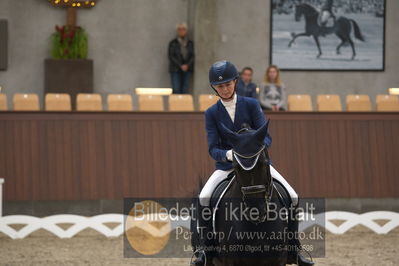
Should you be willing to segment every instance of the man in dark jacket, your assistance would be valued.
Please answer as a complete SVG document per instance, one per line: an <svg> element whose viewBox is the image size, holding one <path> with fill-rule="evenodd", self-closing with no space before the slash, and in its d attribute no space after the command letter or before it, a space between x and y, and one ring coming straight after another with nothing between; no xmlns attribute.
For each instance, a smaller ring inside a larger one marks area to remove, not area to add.
<svg viewBox="0 0 399 266"><path fill-rule="evenodd" d="M193 71L194 59L194 45L192 41L188 39L187 33L188 31L187 25L185 23L177 24L177 37L171 41L170 40L168 51L169 65L169 69L173 91L173 93L178 94L183 94L188 93L188 87L189 81Z"/></svg>

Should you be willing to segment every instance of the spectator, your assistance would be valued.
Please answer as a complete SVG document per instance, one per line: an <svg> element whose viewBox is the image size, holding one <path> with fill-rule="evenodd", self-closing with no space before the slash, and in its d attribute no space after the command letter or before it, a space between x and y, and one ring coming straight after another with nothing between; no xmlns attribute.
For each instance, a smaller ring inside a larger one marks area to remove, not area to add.
<svg viewBox="0 0 399 266"><path fill-rule="evenodd" d="M280 72L279 68L275 65L270 65L266 71L263 84L261 84L259 97L259 101L263 109L267 110L276 111L286 111L286 98L285 87L280 78Z"/></svg>
<svg viewBox="0 0 399 266"><path fill-rule="evenodd" d="M253 69L249 67L244 67L246 68L243 68L240 74L240 78L238 80L237 84L236 91L238 95L248 97L257 98L257 94L256 89L257 88L256 84L252 82L253 70Z"/></svg>
<svg viewBox="0 0 399 266"><path fill-rule="evenodd" d="M177 34L176 38L170 41L168 49L169 69L173 91L173 93L180 94L184 94L188 93L188 87L190 79L192 75L194 62L194 46L193 41L189 40L187 35L188 31L188 27L185 23L181 23L176 26Z"/></svg>

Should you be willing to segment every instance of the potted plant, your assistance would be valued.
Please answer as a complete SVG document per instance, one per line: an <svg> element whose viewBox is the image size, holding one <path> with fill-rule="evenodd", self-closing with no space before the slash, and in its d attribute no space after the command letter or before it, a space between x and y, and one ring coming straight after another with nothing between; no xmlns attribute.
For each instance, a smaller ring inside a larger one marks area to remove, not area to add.
<svg viewBox="0 0 399 266"><path fill-rule="evenodd" d="M52 42L51 54L53 59L87 59L88 51L88 38L87 34L84 29L78 26L70 26L68 25L60 27L58 25L55 27L56 31L51 37Z"/></svg>

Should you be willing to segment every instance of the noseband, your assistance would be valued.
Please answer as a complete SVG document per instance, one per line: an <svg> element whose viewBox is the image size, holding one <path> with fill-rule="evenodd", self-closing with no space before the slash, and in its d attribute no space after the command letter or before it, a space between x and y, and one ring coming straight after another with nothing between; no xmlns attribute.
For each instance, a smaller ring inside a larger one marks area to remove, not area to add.
<svg viewBox="0 0 399 266"><path fill-rule="evenodd" d="M244 200L252 195L260 194L264 194L264 197L267 204L271 199L272 195L272 177L270 174L270 184L267 190L264 184L248 186L241 186L242 198L245 204L246 201ZM250 156L245 156L238 153L233 150L233 154L236 160L242 169L246 171L249 171L253 169L257 163L260 155L264 150L266 148L264 144L261 149L257 152L254 154ZM249 159L254 159L255 157L254 162L251 166L247 167L246 167L241 163L240 158Z"/></svg>
<svg viewBox="0 0 399 266"><path fill-rule="evenodd" d="M243 200L245 203L245 199L249 196L256 194L264 193L266 201L268 200L266 197L266 189L265 185L255 185L251 186L247 186L241 187L241 191L243 195Z"/></svg>

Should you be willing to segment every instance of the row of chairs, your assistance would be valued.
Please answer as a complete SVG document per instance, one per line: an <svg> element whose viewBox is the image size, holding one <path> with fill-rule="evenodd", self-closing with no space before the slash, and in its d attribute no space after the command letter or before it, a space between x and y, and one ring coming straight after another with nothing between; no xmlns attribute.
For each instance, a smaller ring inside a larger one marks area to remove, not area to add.
<svg viewBox="0 0 399 266"><path fill-rule="evenodd" d="M54 94L50 93L45 95L45 111L71 111L71 98L69 94ZM13 110L20 111L40 111L39 98L37 94L15 94L13 97ZM102 99L101 94L78 94L76 108L79 111L103 111ZM133 106L132 96L128 94L109 94L107 97L107 103L108 111L133 111ZM194 111L194 103L192 95L171 94L168 98L169 111ZM138 110L143 111L165 111L164 102L162 96L156 95L139 95L138 104ZM347 111L372 111L371 103L369 95L348 95L346 98ZM288 95L288 111L313 111L311 95ZM339 95L319 95L317 98L317 111L342 111L343 109ZM378 95L376 98L377 111L399 111L399 98L395 95ZM203 111L215 103L218 99L215 95L207 94L201 94L198 101L199 111ZM7 110L7 99L5 94L0 94L0 110Z"/></svg>
<svg viewBox="0 0 399 266"><path fill-rule="evenodd" d="M372 111L372 106L370 98L368 95L346 95L346 110L349 111L359 112L366 111ZM338 112L343 110L341 102L339 95L318 95L316 104L317 111L336 111ZM312 100L310 95L288 95L288 111L312 111ZM392 111L394 112L399 111L399 100L398 96L394 95L376 95L376 110L381 112L386 111Z"/></svg>
<svg viewBox="0 0 399 266"><path fill-rule="evenodd" d="M45 102L44 109L47 111L71 111L71 96L68 94L59 94L49 93L45 95ZM18 111L40 111L40 104L38 94L17 94L19 93L13 95L13 110ZM102 98L100 94L78 94L76 100L76 111L102 111L103 109ZM107 111L132 111L134 106L131 94L109 94L107 97ZM168 111L194 111L194 103L192 95L182 94L173 94L168 97ZM138 110L143 111L165 111L163 97L159 95L139 95L138 102ZM219 99L215 95L207 94L203 94L199 96L199 111L204 111L210 106L214 104ZM6 94L0 94L0 110L7 110L8 108Z"/></svg>

